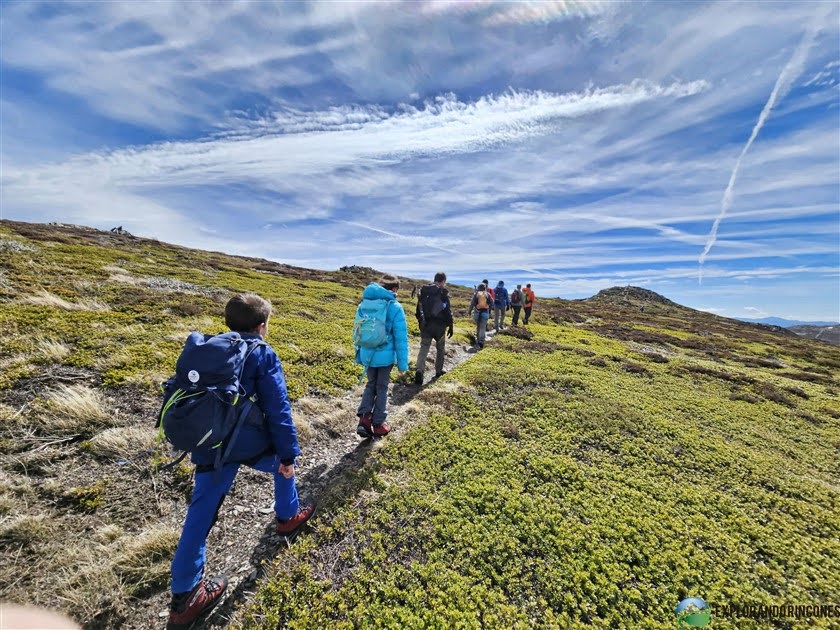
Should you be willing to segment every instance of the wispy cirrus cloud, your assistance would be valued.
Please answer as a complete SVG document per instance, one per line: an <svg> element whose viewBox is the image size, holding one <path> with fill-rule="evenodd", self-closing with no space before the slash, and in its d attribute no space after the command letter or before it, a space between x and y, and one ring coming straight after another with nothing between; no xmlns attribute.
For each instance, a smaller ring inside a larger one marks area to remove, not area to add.
<svg viewBox="0 0 840 630"><path fill-rule="evenodd" d="M720 223L732 205L734 194L734 186L744 157L752 145L777 101L782 99L790 90L794 82L803 70L808 52L816 36L819 26L814 23L806 32L801 42L795 50L791 58L782 70L764 107L761 112L746 144L743 148L736 162L723 196L720 213L713 223L708 239L699 259L700 269L699 280L702 281L702 267L707 255L715 243Z"/></svg>
<svg viewBox="0 0 840 630"><path fill-rule="evenodd" d="M119 186L176 184L183 185L225 183L246 180L263 180L267 183L299 174L315 175L353 165L403 160L412 157L475 152L549 133L558 121L578 118L611 109L628 107L659 98L681 98L695 94L709 87L704 81L660 87L639 82L573 94L560 95L541 92L512 92L469 103L461 102L452 95L443 96L420 107L402 104L390 112L378 107L343 107L321 112L283 111L258 120L236 119L230 129L206 140L187 142L168 142L136 148L79 156L67 162L22 172L6 171L6 186L14 187L32 182L43 188L66 186L67 180L93 179Z"/></svg>

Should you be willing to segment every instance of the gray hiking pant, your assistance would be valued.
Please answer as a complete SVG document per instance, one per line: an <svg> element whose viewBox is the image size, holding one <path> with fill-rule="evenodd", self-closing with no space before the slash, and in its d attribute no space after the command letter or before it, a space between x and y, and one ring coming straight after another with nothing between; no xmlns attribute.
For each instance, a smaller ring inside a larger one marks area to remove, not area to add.
<svg viewBox="0 0 840 630"><path fill-rule="evenodd" d="M381 367L369 367L367 370L367 381L361 401L357 411L357 415L364 415L368 413L372 413L372 425L379 425L386 421L387 413L387 406L388 388L390 381L390 374L394 364L390 365Z"/></svg>
<svg viewBox="0 0 840 630"><path fill-rule="evenodd" d="M482 311L475 311L473 317L476 324L476 340L479 345L483 346L485 342L487 325L489 318L489 310L484 310Z"/></svg>
<svg viewBox="0 0 840 630"><path fill-rule="evenodd" d="M433 340L433 336L421 333L421 343L417 358L416 367L416 372L421 374L424 373L426 360ZM437 375L443 371L445 353L445 348L446 338L445 334L441 334L435 341L436 346L435 369Z"/></svg>
<svg viewBox="0 0 840 630"><path fill-rule="evenodd" d="M499 307L495 307L494 312L494 323L496 331L501 330L504 328L506 309L504 305Z"/></svg>

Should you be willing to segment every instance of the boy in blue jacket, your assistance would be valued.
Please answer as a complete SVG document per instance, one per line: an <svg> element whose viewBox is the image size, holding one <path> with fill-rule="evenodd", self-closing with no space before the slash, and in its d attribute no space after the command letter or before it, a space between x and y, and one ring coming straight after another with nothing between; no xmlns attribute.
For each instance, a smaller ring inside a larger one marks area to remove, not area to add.
<svg viewBox="0 0 840 630"><path fill-rule="evenodd" d="M357 413L358 419L357 434L365 438L386 436L392 428L386 423L388 386L390 382L390 374L396 362L399 371L404 372L408 370L408 336L406 320L402 305L397 302L397 294L400 284L399 279L395 276L385 273L377 283L371 283L364 289L361 309L366 300L387 300L386 320L387 340L383 345L377 348L356 347L356 362L367 367L367 383Z"/></svg>
<svg viewBox="0 0 840 630"><path fill-rule="evenodd" d="M191 457L196 467L193 492L179 543L172 562L172 595L167 630L189 629L199 617L206 614L220 601L228 582L225 576L203 579L206 551L206 539L217 518L220 507L236 476L240 465L245 464L257 470L274 474L276 532L287 537L296 534L314 512L313 505L300 505L295 484L295 459L300 453L282 366L274 350L268 344L259 344L251 352L244 365L240 382L247 396L257 394L257 403L264 417L258 421L245 421L224 465L214 472L215 452L209 449L192 452ZM269 301L253 294L242 294L230 299L225 308L225 322L232 331L239 332L243 339L262 339L266 335L271 308Z"/></svg>

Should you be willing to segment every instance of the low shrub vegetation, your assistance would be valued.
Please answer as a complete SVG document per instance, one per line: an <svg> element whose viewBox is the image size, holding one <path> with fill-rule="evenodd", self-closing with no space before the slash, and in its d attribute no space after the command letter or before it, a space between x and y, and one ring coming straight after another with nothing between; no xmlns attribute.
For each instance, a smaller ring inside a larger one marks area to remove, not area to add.
<svg viewBox="0 0 840 630"><path fill-rule="evenodd" d="M650 292L624 287L584 300L539 300L528 327L510 328L441 379L419 391L395 375L395 425L412 426L371 448L336 454L333 470L316 472L321 507L310 531L277 558L249 605L211 623L247 628L466 627L509 628L673 628L676 602L697 595L713 605L828 603L840 592L840 483L836 452L840 439L840 351L830 346L686 309ZM236 292L257 292L275 304L267 339L281 356L304 453L332 448L354 430L355 390L361 368L354 363L349 327L362 290L379 272L352 266L333 272L305 270L267 261L191 250L139 238L128 241L94 230L1 221L0 231L0 513L0 578L4 599L64 609L87 628L146 627L164 606L169 568L195 469L183 462L164 476L156 471L170 456L157 446L152 422L160 406L156 385L170 375L188 332L223 332L223 303ZM466 341L475 327L465 316L472 290L451 285L456 318L452 348ZM715 616L715 628L754 628L753 621ZM411 301L404 297L412 342L419 336ZM814 627L831 627L830 620L809 620Z"/></svg>

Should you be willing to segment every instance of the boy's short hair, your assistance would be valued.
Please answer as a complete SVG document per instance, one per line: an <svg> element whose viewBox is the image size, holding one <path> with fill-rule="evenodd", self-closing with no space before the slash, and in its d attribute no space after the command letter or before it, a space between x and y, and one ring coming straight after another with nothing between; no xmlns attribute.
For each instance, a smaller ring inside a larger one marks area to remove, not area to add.
<svg viewBox="0 0 840 630"><path fill-rule="evenodd" d="M482 282L485 286L486 287L489 283L490 282L486 279L482 280Z"/></svg>
<svg viewBox="0 0 840 630"><path fill-rule="evenodd" d="M437 272L434 277L434 282L445 282L447 279L446 273L442 272Z"/></svg>
<svg viewBox="0 0 840 630"><path fill-rule="evenodd" d="M225 322L232 332L253 332L260 324L268 322L272 307L269 301L255 294L248 293L235 296L228 301L225 307Z"/></svg>
<svg viewBox="0 0 840 630"><path fill-rule="evenodd" d="M527 288L531 288L531 284L529 283L527 283L526 286Z"/></svg>
<svg viewBox="0 0 840 630"><path fill-rule="evenodd" d="M383 274L378 281L378 284L387 290L392 291L400 288L400 281L395 275L389 274Z"/></svg>

